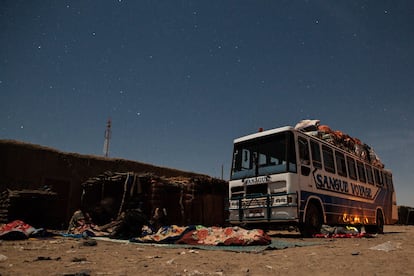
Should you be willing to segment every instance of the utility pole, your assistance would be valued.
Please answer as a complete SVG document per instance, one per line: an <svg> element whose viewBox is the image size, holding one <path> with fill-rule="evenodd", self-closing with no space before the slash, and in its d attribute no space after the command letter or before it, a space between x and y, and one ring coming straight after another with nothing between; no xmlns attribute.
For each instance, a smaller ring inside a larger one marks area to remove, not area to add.
<svg viewBox="0 0 414 276"><path fill-rule="evenodd" d="M111 135L111 121L112 120L108 119L105 132L104 135L105 140L104 141L104 145L103 152L105 157L109 157L109 147Z"/></svg>

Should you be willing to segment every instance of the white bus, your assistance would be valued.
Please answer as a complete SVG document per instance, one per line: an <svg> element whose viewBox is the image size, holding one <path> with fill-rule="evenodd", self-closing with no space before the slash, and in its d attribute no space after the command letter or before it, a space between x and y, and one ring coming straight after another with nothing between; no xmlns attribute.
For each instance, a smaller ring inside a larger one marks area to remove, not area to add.
<svg viewBox="0 0 414 276"><path fill-rule="evenodd" d="M248 227L261 227L267 229L289 225L297 226L303 236L310 237L319 232L323 224L332 225L354 225L358 227L364 226L367 233L382 233L384 224L394 224L398 218L396 198L392 180L392 173L377 162L373 162L366 154L356 153L348 148L322 139L320 135L302 131L288 126L252 134L234 140L234 146L231 176L229 183L229 222L234 225L242 225Z"/></svg>

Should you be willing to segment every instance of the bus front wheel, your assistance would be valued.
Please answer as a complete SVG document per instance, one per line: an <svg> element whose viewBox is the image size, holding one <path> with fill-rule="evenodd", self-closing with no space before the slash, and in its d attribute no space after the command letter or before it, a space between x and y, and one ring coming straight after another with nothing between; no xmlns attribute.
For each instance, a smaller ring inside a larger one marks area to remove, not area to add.
<svg viewBox="0 0 414 276"><path fill-rule="evenodd" d="M308 237L306 238L312 237L316 234L320 233L320 232L322 225L322 219L319 210L315 204L311 203L307 208L306 210L304 222L300 225L300 231L303 237Z"/></svg>

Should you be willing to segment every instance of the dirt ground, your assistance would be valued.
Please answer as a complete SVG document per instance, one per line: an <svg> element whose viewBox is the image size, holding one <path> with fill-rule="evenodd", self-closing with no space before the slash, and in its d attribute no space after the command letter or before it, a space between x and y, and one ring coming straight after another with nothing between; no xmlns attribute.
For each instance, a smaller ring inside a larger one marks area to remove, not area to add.
<svg viewBox="0 0 414 276"><path fill-rule="evenodd" d="M133 243L123 243L98 240L95 245L89 240L76 239L59 237L51 239L32 239L20 241L0 241L0 275L75 275L79 276L94 275L252 275L395 275L414 275L414 226L385 226L385 234L370 238L326 239L322 238L304 239L297 235L288 232L272 233L272 238L288 242L316 242L316 245L273 250L265 250L257 253L235 252L186 248L173 248Z"/></svg>

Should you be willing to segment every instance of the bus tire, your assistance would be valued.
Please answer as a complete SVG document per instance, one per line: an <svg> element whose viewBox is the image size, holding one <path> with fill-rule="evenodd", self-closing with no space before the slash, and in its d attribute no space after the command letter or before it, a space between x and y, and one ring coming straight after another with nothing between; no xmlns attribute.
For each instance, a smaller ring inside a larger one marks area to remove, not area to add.
<svg viewBox="0 0 414 276"><path fill-rule="evenodd" d="M365 228L366 232L370 234L383 234L384 232L384 220L383 215L381 210L378 210L376 216L376 224L374 225L366 225Z"/></svg>
<svg viewBox="0 0 414 276"><path fill-rule="evenodd" d="M381 210L378 210L377 212L376 219L376 223L377 233L379 234L383 234L384 232L384 220L383 215Z"/></svg>
<svg viewBox="0 0 414 276"><path fill-rule="evenodd" d="M316 234L320 233L320 232L322 225L322 217L318 207L313 203L310 203L306 210L304 222L302 223L300 227L300 231L303 237L308 238L312 237Z"/></svg>

